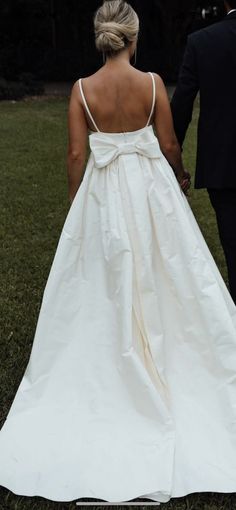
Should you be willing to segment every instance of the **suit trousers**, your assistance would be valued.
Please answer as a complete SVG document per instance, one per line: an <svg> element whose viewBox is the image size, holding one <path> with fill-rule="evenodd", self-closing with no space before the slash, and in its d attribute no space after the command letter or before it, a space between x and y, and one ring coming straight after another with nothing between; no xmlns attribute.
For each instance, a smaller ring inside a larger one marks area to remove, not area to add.
<svg viewBox="0 0 236 510"><path fill-rule="evenodd" d="M220 239L224 252L228 271L229 287L232 298L236 305L236 189L211 189L207 189L211 203L215 211L218 227Z"/></svg>

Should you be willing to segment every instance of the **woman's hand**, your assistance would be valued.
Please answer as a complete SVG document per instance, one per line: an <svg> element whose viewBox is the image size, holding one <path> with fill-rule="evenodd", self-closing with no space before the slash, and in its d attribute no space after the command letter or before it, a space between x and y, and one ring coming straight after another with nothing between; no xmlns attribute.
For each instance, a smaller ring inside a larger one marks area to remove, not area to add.
<svg viewBox="0 0 236 510"><path fill-rule="evenodd" d="M189 172L185 171L179 176L177 176L177 179L179 183L182 190L187 197L188 195L188 191L191 185L191 176Z"/></svg>

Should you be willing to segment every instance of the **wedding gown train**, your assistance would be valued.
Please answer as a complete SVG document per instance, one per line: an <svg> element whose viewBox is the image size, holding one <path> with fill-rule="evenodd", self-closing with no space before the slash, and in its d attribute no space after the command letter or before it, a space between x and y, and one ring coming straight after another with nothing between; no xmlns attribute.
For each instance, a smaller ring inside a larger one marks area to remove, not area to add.
<svg viewBox="0 0 236 510"><path fill-rule="evenodd" d="M66 218L45 289L29 361L5 422L0 432L0 484L18 495L39 496L56 501L70 501L84 497L100 499L110 502L123 502L143 495L160 503L195 492L236 492L236 308L205 242L186 198L179 186L172 169L162 153L152 127L148 125L136 131L123 133L94 132L89 136L91 152L84 177Z"/></svg>

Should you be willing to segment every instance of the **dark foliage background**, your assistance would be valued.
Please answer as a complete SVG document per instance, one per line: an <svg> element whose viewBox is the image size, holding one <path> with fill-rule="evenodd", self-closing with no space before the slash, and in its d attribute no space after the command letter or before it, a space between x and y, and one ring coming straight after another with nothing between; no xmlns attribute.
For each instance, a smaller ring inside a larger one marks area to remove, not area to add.
<svg viewBox="0 0 236 510"><path fill-rule="evenodd" d="M0 5L0 77L10 80L17 80L22 73L32 73L38 80L68 81L93 73L102 63L101 56L96 52L93 33L93 14L103 1L101 0L1 0ZM222 0L130 0L131 5L135 8L140 18L141 28L139 41L137 66L144 70L150 70L158 72L166 79L174 81L177 75L188 33L204 25L215 21L222 16ZM201 17L201 10L204 6L209 12L205 21ZM213 12L213 5L218 10Z"/></svg>

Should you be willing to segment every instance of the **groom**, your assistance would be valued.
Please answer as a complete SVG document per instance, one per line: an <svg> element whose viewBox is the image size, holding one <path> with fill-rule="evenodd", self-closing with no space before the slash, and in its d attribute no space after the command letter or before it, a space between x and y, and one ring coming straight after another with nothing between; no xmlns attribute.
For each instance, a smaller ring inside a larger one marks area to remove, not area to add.
<svg viewBox="0 0 236 510"><path fill-rule="evenodd" d="M171 105L176 135L181 147L183 143L187 129L192 117L193 103L198 92L200 92L200 114L198 126L198 137L197 158L195 180L195 188L207 188L212 205L215 210L220 238L227 262L230 291L233 299L236 304L236 0L229 0L224 2L227 14L222 21L193 33L189 36L176 90L172 99Z"/></svg>

